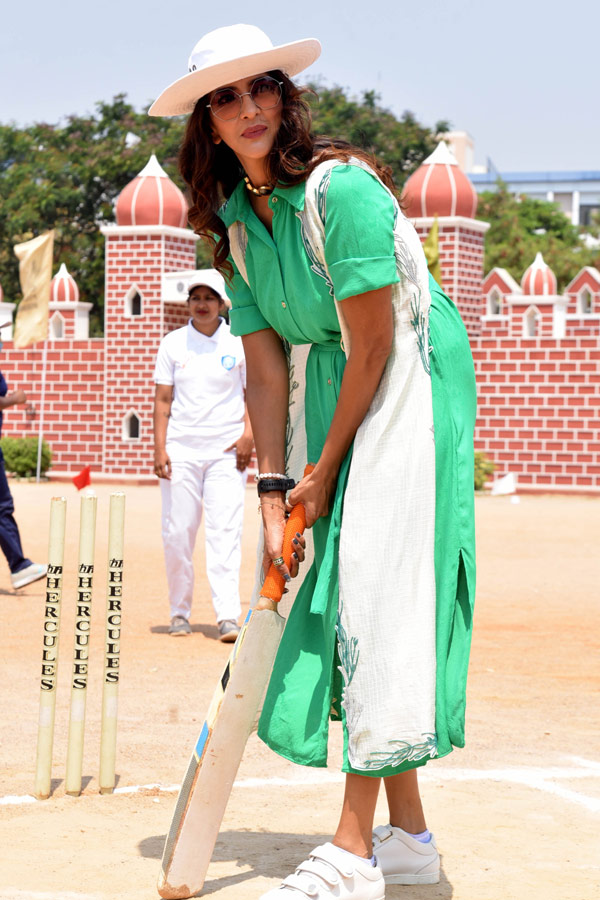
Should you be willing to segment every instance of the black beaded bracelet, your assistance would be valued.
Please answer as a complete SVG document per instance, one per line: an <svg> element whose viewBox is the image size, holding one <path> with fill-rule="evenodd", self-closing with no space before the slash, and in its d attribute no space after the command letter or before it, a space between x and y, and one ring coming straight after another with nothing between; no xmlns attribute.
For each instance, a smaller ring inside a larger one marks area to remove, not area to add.
<svg viewBox="0 0 600 900"><path fill-rule="evenodd" d="M295 481L291 478L265 478L259 480L257 484L257 490L259 495L265 493L275 491L283 492L285 493L295 487Z"/></svg>

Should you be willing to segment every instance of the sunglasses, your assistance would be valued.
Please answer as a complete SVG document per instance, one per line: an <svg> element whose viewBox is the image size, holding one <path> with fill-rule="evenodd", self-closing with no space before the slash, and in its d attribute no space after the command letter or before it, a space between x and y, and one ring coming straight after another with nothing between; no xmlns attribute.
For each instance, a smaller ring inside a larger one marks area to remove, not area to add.
<svg viewBox="0 0 600 900"><path fill-rule="evenodd" d="M236 119L241 114L244 96L249 95L253 102L258 108L263 110L276 107L280 103L282 96L281 87L283 83L267 75L255 79L249 91L240 94L231 88L224 88L216 91L207 107L211 109L212 114L219 119L226 121Z"/></svg>

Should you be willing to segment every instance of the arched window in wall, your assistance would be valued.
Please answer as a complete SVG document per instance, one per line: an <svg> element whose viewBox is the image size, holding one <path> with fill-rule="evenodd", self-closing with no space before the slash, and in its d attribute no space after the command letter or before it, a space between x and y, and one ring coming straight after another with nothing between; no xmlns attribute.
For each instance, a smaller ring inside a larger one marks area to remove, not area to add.
<svg viewBox="0 0 600 900"><path fill-rule="evenodd" d="M496 316L502 314L502 296L500 292L497 288L493 288L488 295L488 315Z"/></svg>
<svg viewBox="0 0 600 900"><path fill-rule="evenodd" d="M55 340L64 338L65 324L63 316L59 312L55 312L52 317L49 324L49 336L50 340Z"/></svg>
<svg viewBox="0 0 600 900"><path fill-rule="evenodd" d="M130 410L123 419L122 428L122 434L123 440L130 441L140 440L141 436L140 418L139 417L134 410Z"/></svg>
<svg viewBox="0 0 600 900"><path fill-rule="evenodd" d="M579 294L578 299L578 310L579 314L584 315L592 314L594 310L593 297L592 293L588 288L584 288Z"/></svg>
<svg viewBox="0 0 600 900"><path fill-rule="evenodd" d="M141 293L138 289L136 285L132 285L125 296L125 315L132 317L137 317L142 315L143 307L143 298Z"/></svg>
<svg viewBox="0 0 600 900"><path fill-rule="evenodd" d="M524 316L524 331L523 329L524 336L532 338L538 336L538 329L539 311L536 307L532 306L526 312Z"/></svg>

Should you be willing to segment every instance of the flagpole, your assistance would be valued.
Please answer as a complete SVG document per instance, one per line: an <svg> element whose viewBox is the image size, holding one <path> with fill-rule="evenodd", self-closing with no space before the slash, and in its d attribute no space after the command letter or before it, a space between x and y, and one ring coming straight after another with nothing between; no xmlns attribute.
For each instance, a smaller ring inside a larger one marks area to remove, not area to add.
<svg viewBox="0 0 600 900"><path fill-rule="evenodd" d="M42 382L41 389L40 412L39 425L38 448L37 460L36 479L36 483L40 483L41 464L43 437L45 402L46 373L47 365L47 348L48 340L46 339L43 345L42 368Z"/></svg>
<svg viewBox="0 0 600 900"><path fill-rule="evenodd" d="M23 296L17 310L13 336L13 346L17 349L22 349L43 340L41 402L36 476L36 483L40 482L45 403L45 393L47 360L48 320L54 235L54 229L28 241L14 245L14 251L19 261L19 275Z"/></svg>

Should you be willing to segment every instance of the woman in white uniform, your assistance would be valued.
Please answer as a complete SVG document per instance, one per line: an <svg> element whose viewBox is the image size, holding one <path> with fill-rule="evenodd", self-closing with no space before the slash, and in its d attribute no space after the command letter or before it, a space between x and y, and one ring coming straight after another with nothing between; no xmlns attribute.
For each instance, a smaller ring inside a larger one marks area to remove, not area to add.
<svg viewBox="0 0 600 900"><path fill-rule="evenodd" d="M237 621L240 615L239 576L246 469L253 449L253 438L245 403L245 362L241 338L233 336L222 315L225 307L222 297L223 278L215 271L202 274L190 283L187 303L190 315L188 324L167 334L160 343L155 367L154 440L155 449L154 472L159 477L162 491L162 532L169 593L171 619L169 633L175 636L191 634L190 619L194 581L193 556L196 537L204 507L205 519L207 573L221 641L233 642L239 632Z"/></svg>

